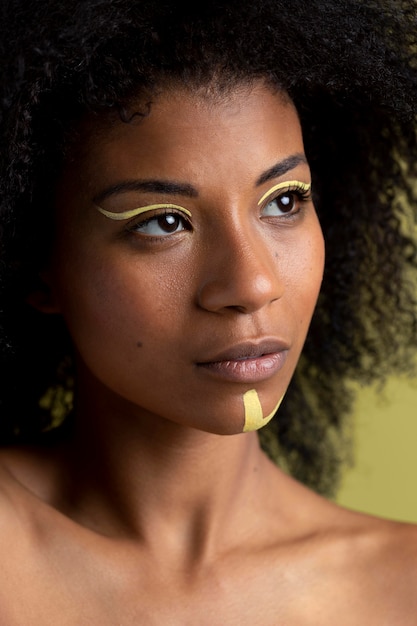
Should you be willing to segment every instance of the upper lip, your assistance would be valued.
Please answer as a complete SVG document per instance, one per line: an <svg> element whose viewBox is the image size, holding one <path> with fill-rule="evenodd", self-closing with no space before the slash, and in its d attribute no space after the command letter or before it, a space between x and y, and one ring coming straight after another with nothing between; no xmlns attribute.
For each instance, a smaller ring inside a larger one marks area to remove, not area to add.
<svg viewBox="0 0 417 626"><path fill-rule="evenodd" d="M252 341L239 343L218 353L211 357L199 362L202 364L246 359L255 358L259 358L268 354L278 353L289 349L289 345L284 341L277 339L267 339L260 341Z"/></svg>

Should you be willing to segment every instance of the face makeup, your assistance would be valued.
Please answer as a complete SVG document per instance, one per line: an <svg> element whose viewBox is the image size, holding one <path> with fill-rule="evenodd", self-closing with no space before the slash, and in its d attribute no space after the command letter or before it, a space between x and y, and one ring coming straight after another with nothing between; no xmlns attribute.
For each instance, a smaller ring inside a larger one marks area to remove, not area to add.
<svg viewBox="0 0 417 626"><path fill-rule="evenodd" d="M264 426L289 383L304 341L322 280L323 242L319 223L309 196L310 172L304 154L300 124L294 106L261 85L242 95L240 90L224 100L206 103L198 94L184 92L160 94L153 104L151 113L138 124L102 119L99 133L89 131L82 138L82 158L70 160L57 189L56 241L49 271L56 312L64 317L76 350L80 383L86 391L85 403L95 408L91 420L105 413L110 421L126 414L126 424L145 429L148 424L189 429L219 435L237 434ZM287 346L284 368L282 351L268 348L272 336ZM227 353L218 363L204 364L209 357L221 355ZM251 354L248 344L263 352ZM240 346L236 355L229 346Z"/></svg>
<svg viewBox="0 0 417 626"><path fill-rule="evenodd" d="M96 209L106 217L113 220L120 221L132 218L141 214L158 209L171 209L179 211L191 217L191 212L185 208L175 204L165 203L148 205L123 212L114 212L106 210L95 204ZM274 186L264 194L258 202L258 206L262 204L268 197L278 191L285 190L286 192L295 191L299 191L305 194L309 192L311 188L311 184L304 183L296 180L282 182Z"/></svg>
<svg viewBox="0 0 417 626"><path fill-rule="evenodd" d="M110 219L120 221L129 219L144 213L152 211L158 209L173 209L182 212L191 218L191 213L186 209L180 206L173 204L168 204L163 203L161 204L154 204L145 206L122 212L114 212L108 211L97 205L95 205L95 208L106 217Z"/></svg>
<svg viewBox="0 0 417 626"><path fill-rule="evenodd" d="M282 401L284 396L282 396L270 414L264 417L262 408L257 391L253 389L244 394L243 398L245 414L245 420L243 430L243 432L248 432L260 429L268 423L272 419L279 407Z"/></svg>
<svg viewBox="0 0 417 626"><path fill-rule="evenodd" d="M307 194L311 188L311 184L295 180L281 182L270 189L262 196L258 202L258 207L270 196L275 193L279 191L291 192L292 191L297 191L303 194Z"/></svg>

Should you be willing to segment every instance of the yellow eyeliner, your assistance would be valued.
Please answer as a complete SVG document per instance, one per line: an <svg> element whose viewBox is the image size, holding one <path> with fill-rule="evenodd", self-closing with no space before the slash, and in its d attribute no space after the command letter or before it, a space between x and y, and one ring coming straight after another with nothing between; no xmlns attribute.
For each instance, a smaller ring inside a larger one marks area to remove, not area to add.
<svg viewBox="0 0 417 626"><path fill-rule="evenodd" d="M261 198L258 203L258 206L262 204L271 194L282 189L289 190L299 190L302 192L308 192L311 188L311 184L295 180L290 181L285 181L277 184L267 191Z"/></svg>
<svg viewBox="0 0 417 626"><path fill-rule="evenodd" d="M245 420L243 430L243 432L248 432L260 429L262 427L268 423L273 417L278 409L282 401L284 396L282 396L270 414L265 417L263 415L262 407L256 390L252 389L244 394L243 398L245 414Z"/></svg>
<svg viewBox="0 0 417 626"><path fill-rule="evenodd" d="M126 220L146 212L155 210L156 209L174 209L181 212L186 214L187 216L191 217L191 212L183 207L173 204L153 204L149 205L122 212L114 212L108 211L104 209L97 205L94 205L96 209L106 217L113 220Z"/></svg>

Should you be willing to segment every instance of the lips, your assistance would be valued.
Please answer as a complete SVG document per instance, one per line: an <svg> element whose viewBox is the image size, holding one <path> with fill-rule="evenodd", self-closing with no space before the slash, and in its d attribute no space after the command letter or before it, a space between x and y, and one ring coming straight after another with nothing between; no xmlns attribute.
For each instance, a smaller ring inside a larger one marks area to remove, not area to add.
<svg viewBox="0 0 417 626"><path fill-rule="evenodd" d="M247 342L235 345L215 355L208 360L197 363L197 366L208 373L216 377L235 382L248 383L255 383L266 379L272 376L282 368L285 363L288 352L289 346L280 340L265 340L257 343Z"/></svg>

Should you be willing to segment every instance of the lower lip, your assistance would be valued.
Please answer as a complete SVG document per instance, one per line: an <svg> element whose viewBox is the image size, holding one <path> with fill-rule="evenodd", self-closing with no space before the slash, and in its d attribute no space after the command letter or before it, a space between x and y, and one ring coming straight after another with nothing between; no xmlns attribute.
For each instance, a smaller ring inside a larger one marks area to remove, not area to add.
<svg viewBox="0 0 417 626"><path fill-rule="evenodd" d="M258 357L234 360L229 360L206 363L199 363L198 367L204 369L216 377L234 382L247 383L256 383L269 378L281 369L285 363L288 352L289 351L285 350L280 352L268 354Z"/></svg>

